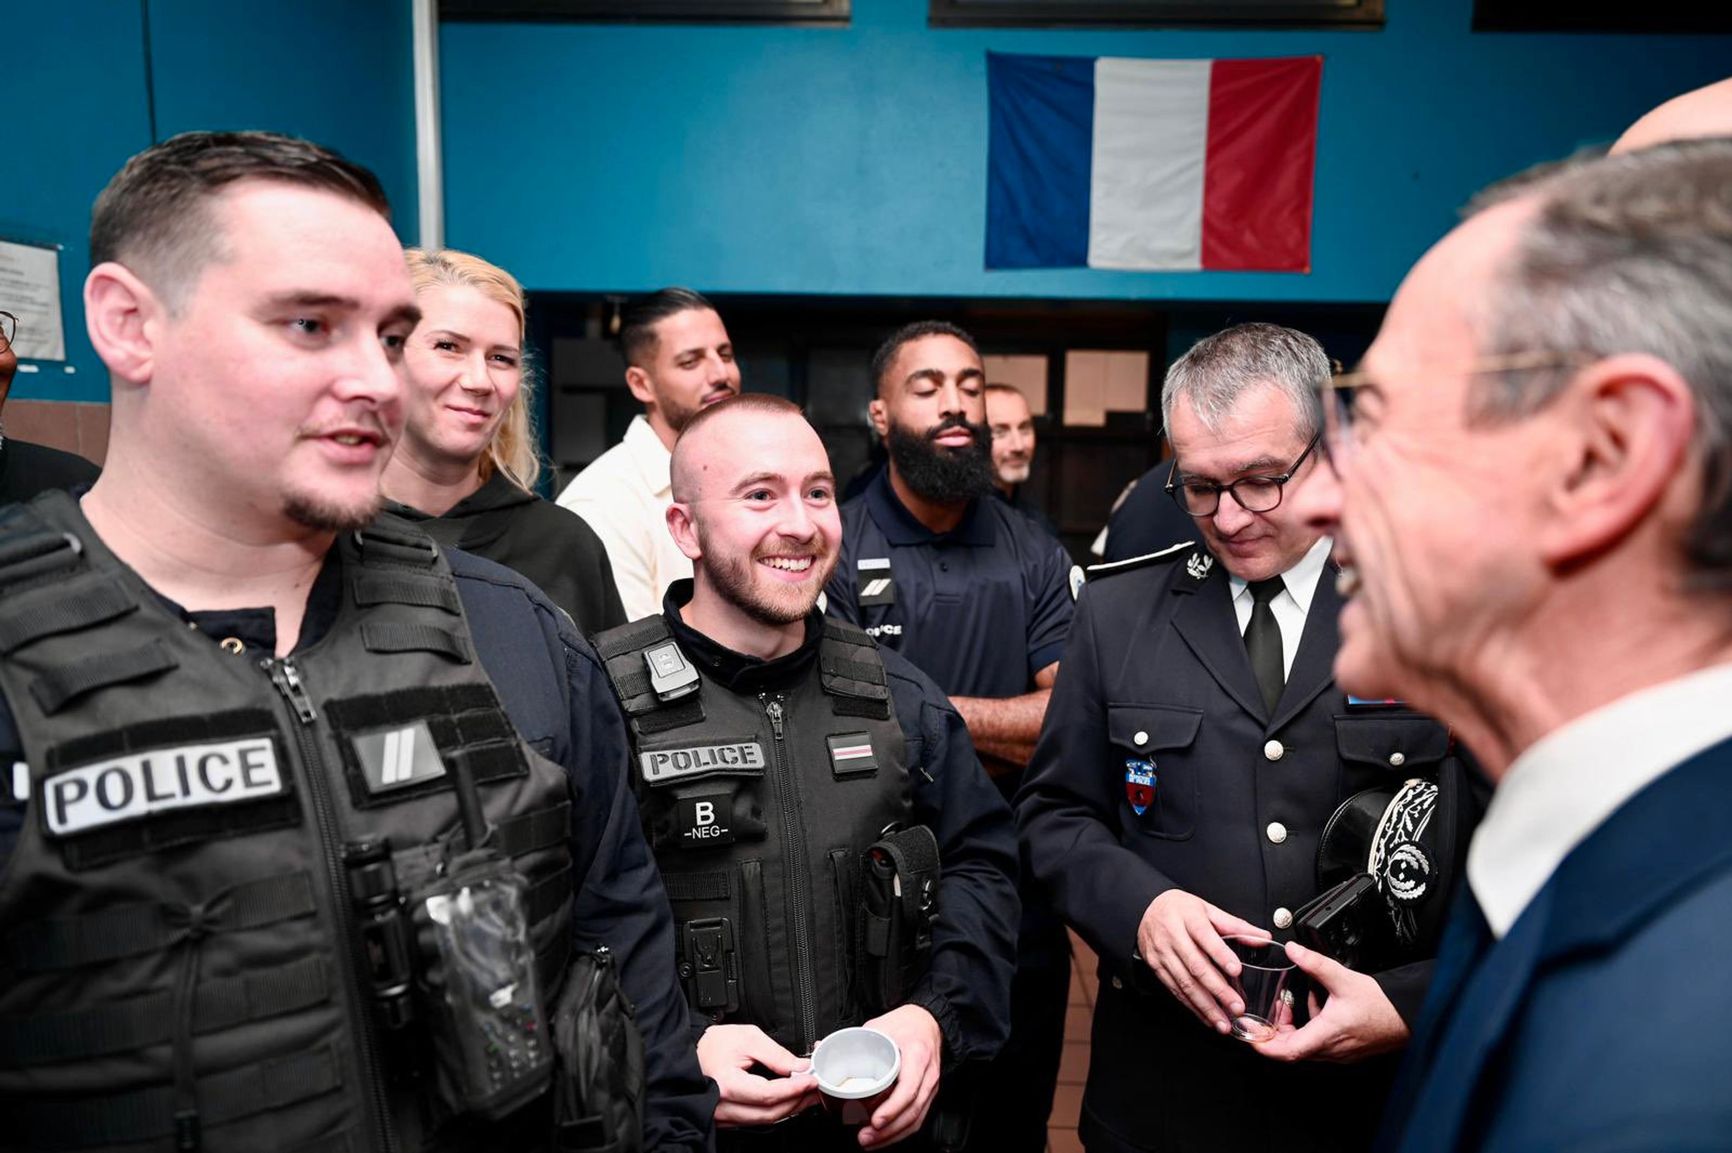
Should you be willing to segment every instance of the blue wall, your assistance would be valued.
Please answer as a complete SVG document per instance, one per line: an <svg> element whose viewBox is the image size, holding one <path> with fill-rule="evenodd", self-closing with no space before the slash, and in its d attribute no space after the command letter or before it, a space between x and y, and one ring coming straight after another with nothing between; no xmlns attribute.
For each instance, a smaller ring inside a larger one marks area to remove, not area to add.
<svg viewBox="0 0 1732 1153"><path fill-rule="evenodd" d="M1732 38L1469 34L1471 0L1391 0L1383 31L1133 31L929 30L925 0L856 0L849 28L446 24L441 39L447 242L505 264L533 289L636 291L682 282L706 291L1099 298L1383 300L1476 187L1534 162L1608 140L1663 98L1732 72ZM1324 54L1312 274L1128 273L1081 270L988 272L983 269L987 118L984 52L988 51L1185 58Z"/></svg>
<svg viewBox="0 0 1732 1153"><path fill-rule="evenodd" d="M86 337L81 304L82 283L88 269L89 206L126 157L151 144L150 98L154 95L157 139L183 130L260 128L295 133L327 143L378 172L395 206L398 233L413 239L416 216L412 67L409 0L273 0L240 4L225 0L39 0L8 5L4 23L6 120L0 139L5 161L0 183L0 235L62 244L61 293L71 375L54 363L35 374L19 373L12 394L21 399L106 401L108 380ZM149 13L150 78L147 82L144 10Z"/></svg>

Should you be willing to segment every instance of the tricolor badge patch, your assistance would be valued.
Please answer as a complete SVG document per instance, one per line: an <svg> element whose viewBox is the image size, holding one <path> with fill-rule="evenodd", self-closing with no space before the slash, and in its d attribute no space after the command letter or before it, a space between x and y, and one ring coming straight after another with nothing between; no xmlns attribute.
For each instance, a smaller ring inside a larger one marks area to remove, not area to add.
<svg viewBox="0 0 1732 1153"><path fill-rule="evenodd" d="M1127 757L1125 764L1126 797L1136 815L1142 816L1153 800L1156 784L1155 764L1151 761Z"/></svg>
<svg viewBox="0 0 1732 1153"><path fill-rule="evenodd" d="M869 733L860 732L834 735L827 737L827 744L834 776L838 778L875 774L878 768Z"/></svg>

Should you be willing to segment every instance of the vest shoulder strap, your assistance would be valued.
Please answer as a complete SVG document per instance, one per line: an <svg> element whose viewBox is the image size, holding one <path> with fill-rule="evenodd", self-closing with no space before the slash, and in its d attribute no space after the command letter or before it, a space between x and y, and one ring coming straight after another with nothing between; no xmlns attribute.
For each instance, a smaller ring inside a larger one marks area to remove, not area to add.
<svg viewBox="0 0 1732 1153"><path fill-rule="evenodd" d="M842 621L826 618L819 656L821 688L832 698L832 707L839 714L887 720L891 717L891 695L881 654L875 640L861 629Z"/></svg>
<svg viewBox="0 0 1732 1153"><path fill-rule="evenodd" d="M657 646L675 641L664 616L657 614L601 632L592 640L615 693L628 720L640 736L701 722L704 718L701 691L672 702L663 702L654 691L644 654Z"/></svg>

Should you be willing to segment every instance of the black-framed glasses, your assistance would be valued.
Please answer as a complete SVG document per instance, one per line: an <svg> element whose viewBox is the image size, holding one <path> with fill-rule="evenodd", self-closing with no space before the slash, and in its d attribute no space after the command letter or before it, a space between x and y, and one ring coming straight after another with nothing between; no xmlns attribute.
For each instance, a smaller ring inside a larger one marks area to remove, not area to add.
<svg viewBox="0 0 1732 1153"><path fill-rule="evenodd" d="M1228 493L1246 512L1259 513L1271 511L1281 503L1286 484L1299 472L1305 461L1319 445L1323 433L1320 428L1288 470L1278 474L1263 474L1244 476L1226 485L1199 479L1169 480L1164 489L1188 515L1199 518L1211 516L1217 511L1222 493Z"/></svg>
<svg viewBox="0 0 1732 1153"><path fill-rule="evenodd" d="M16 333L17 319L13 314L0 309L0 343L8 347L12 345Z"/></svg>

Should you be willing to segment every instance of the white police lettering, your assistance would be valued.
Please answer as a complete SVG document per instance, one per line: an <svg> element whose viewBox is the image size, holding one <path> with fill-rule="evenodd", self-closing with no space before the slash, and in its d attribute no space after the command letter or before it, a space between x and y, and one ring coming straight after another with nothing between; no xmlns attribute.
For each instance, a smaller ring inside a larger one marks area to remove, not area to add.
<svg viewBox="0 0 1732 1153"><path fill-rule="evenodd" d="M158 749L67 769L46 778L42 783L46 820L50 836L62 837L171 809L248 801L285 792L271 739L251 738L235 741Z"/></svg>
<svg viewBox="0 0 1732 1153"><path fill-rule="evenodd" d="M739 742L706 746L646 751L640 753L640 763L645 781L654 784L683 777L720 772L760 772L767 766L762 746L755 742Z"/></svg>
<svg viewBox="0 0 1732 1153"><path fill-rule="evenodd" d="M866 627L864 631L875 638L882 636L901 636L903 631L901 624L885 623Z"/></svg>

